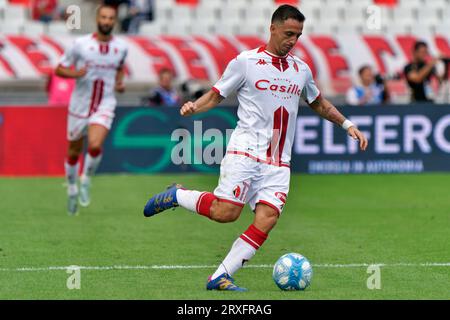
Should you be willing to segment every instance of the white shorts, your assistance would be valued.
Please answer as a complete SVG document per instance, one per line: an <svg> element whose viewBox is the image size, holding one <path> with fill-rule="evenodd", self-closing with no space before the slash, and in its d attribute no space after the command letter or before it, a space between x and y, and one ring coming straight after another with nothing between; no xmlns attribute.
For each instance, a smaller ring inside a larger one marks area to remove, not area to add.
<svg viewBox="0 0 450 320"><path fill-rule="evenodd" d="M67 139L70 141L74 141L78 140L83 137L86 136L88 127L89 125L96 124L100 125L110 130L114 118L114 114L110 111L99 110L88 117L82 117L69 113L68 117L67 134Z"/></svg>
<svg viewBox="0 0 450 320"><path fill-rule="evenodd" d="M230 202L243 207L247 202L254 212L257 203L261 203L265 204L275 209L281 214L286 201L289 190L290 174L290 168L261 163L243 155L227 154L223 159L221 165L219 183L217 187L214 191L214 195L222 201Z"/></svg>

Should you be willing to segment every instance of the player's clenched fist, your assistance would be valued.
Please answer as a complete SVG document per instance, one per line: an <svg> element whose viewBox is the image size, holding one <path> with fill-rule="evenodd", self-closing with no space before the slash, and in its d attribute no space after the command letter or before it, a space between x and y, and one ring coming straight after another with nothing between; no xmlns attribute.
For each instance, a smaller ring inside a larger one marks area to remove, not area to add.
<svg viewBox="0 0 450 320"><path fill-rule="evenodd" d="M183 116L188 116L194 114L196 110L196 105L194 102L188 101L190 102L187 102L182 106L180 110L180 114Z"/></svg>

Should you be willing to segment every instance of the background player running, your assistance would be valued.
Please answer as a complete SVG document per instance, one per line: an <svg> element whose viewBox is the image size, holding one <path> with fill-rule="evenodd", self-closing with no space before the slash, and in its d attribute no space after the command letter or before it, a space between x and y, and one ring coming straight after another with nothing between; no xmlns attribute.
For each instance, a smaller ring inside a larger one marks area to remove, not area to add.
<svg viewBox="0 0 450 320"><path fill-rule="evenodd" d="M322 97L314 81L309 67L303 61L289 53L302 33L305 17L294 6L282 5L273 14L270 29L271 35L267 46L243 52L230 62L221 78L211 90L196 101L184 104L181 109L181 115L186 116L207 111L215 106L235 90L239 101L238 114L239 121L227 147L227 153L221 164L219 183L214 193L183 189L178 185L174 185L164 192L156 195L149 200L144 209L144 216L152 216L162 211L179 205L217 222L233 222L240 216L244 204L248 203L255 214L253 223L233 244L228 254L213 275L208 279L207 290L246 290L235 285L232 275L254 256L258 248L262 246L270 231L275 225L285 204L289 189L290 172L289 165L300 98L304 99L320 116L346 129L352 138L359 140L360 149L365 150L367 146L367 141L363 134L328 101Z"/></svg>
<svg viewBox="0 0 450 320"><path fill-rule="evenodd" d="M125 88L123 83L124 71L124 63L127 53L127 48L125 42L111 35L116 21L116 10L110 6L102 5L97 10L96 18L97 26L97 32L77 39L72 47L65 52L56 70L58 76L77 79L75 89L71 97L69 108L67 134L69 144L65 168L68 185L68 210L70 214L77 214L78 190L77 184L79 156L82 152L84 136L88 136L88 145L81 177L79 199L80 205L87 207L90 203L90 193L91 177L95 172L101 160L102 146L112 124L116 102L114 91L123 92Z"/></svg>

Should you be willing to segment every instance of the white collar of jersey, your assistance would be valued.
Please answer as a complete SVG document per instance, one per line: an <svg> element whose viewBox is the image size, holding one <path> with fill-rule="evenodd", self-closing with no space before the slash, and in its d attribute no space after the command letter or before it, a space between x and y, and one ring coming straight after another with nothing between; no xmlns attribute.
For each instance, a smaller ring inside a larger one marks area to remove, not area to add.
<svg viewBox="0 0 450 320"><path fill-rule="evenodd" d="M263 51L270 56L276 58L283 59L288 57L289 55L289 53L284 56L279 56L274 54L270 52L266 49L266 45L265 45L259 49L261 50L259 51Z"/></svg>
<svg viewBox="0 0 450 320"><path fill-rule="evenodd" d="M288 54L287 54L284 56L280 56L273 54L266 50L264 50L265 53L273 57L283 59L283 58L287 58L288 56Z"/></svg>

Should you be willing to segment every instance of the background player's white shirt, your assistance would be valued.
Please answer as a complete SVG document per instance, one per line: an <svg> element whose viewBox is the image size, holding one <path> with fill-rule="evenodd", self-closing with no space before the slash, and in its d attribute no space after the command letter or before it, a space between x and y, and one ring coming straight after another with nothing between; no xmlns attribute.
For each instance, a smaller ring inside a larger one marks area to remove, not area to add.
<svg viewBox="0 0 450 320"><path fill-rule="evenodd" d="M116 100L114 92L116 72L124 63L127 53L127 46L125 42L118 38L113 36L109 42L99 42L95 34L91 34L79 38L75 40L74 45L65 52L60 61L60 65L67 67L75 66L76 70L87 66L87 73L84 77L76 79L76 85L71 97L69 108L69 114L76 116L86 118L96 111L100 111L105 114L109 114L113 115L116 104Z"/></svg>
<svg viewBox="0 0 450 320"><path fill-rule="evenodd" d="M236 91L239 104L237 115L239 120L227 148L228 153L244 154L259 161L271 163L277 165L287 165L291 158L291 151L294 139L297 115L300 97L310 103L317 99L320 93L314 82L311 71L307 64L298 58L289 54L284 57L277 57L266 51L264 47L243 52L230 62L221 78L212 88L222 96L227 97L231 92Z"/></svg>

